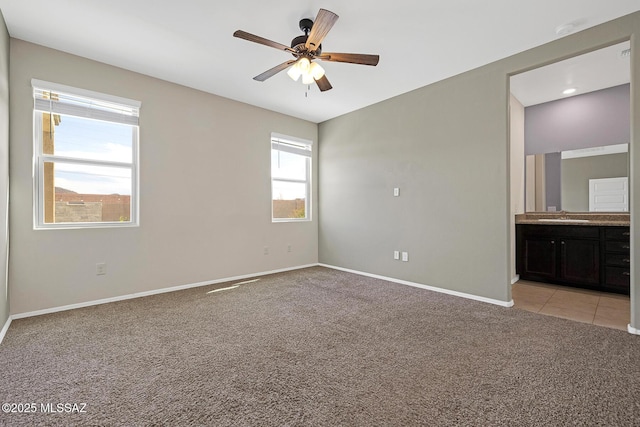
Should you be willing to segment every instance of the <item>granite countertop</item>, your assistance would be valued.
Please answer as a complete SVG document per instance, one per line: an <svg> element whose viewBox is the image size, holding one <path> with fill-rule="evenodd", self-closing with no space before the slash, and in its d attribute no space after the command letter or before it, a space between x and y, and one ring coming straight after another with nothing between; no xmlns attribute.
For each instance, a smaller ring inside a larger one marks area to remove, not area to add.
<svg viewBox="0 0 640 427"><path fill-rule="evenodd" d="M533 213L519 214L515 215L515 224L522 224L551 225L571 225L594 226L630 226L630 213L580 213L558 212L531 212Z"/></svg>

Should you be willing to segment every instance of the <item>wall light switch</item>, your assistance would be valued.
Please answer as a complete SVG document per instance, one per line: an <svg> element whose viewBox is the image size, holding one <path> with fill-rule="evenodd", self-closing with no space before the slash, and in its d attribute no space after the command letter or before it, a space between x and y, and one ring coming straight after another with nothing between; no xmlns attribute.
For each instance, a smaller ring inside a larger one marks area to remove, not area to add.
<svg viewBox="0 0 640 427"><path fill-rule="evenodd" d="M400 252L396 250L395 252L394 250L394 258L395 260L399 260L400 258Z"/></svg>
<svg viewBox="0 0 640 427"><path fill-rule="evenodd" d="M394 187L393 193L394 191L394 196L397 197L400 195L400 189L396 187L395 189Z"/></svg>
<svg viewBox="0 0 640 427"><path fill-rule="evenodd" d="M96 266L96 275L106 275L106 263L97 263Z"/></svg>
<svg viewBox="0 0 640 427"><path fill-rule="evenodd" d="M409 261L409 257L408 252L402 252L402 261L407 262Z"/></svg>

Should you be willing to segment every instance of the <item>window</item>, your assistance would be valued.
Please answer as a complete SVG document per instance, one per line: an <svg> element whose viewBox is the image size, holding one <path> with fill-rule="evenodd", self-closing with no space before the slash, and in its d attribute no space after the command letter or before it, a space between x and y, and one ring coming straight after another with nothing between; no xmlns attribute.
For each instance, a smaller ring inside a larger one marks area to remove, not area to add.
<svg viewBox="0 0 640 427"><path fill-rule="evenodd" d="M34 100L34 224L36 229L118 226L138 225L137 193L138 179L138 115L140 103L136 101L40 81L32 80Z"/></svg>
<svg viewBox="0 0 640 427"><path fill-rule="evenodd" d="M310 210L311 188L310 184L312 147L311 141L276 134L272 134L271 139L272 214L272 221L276 222L291 221L302 221L311 219Z"/></svg>

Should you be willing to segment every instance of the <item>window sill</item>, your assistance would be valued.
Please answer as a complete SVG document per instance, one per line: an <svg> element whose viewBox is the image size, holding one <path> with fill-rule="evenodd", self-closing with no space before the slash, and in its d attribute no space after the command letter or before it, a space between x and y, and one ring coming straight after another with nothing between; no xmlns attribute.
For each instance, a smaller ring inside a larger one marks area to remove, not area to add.
<svg viewBox="0 0 640 427"><path fill-rule="evenodd" d="M97 224L91 223L81 223L77 224L67 223L61 223L59 224L37 225L32 228L36 231L49 230L63 230L86 229L107 229L130 228L135 228L139 227L139 223L101 223Z"/></svg>

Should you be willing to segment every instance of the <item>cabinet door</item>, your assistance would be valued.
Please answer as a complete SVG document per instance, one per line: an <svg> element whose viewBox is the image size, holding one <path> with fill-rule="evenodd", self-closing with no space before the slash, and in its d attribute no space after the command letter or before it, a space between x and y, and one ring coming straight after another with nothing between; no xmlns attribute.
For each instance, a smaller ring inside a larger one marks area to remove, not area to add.
<svg viewBox="0 0 640 427"><path fill-rule="evenodd" d="M600 281L600 245L599 241L591 240L567 239L562 239L560 243L561 249L560 274L561 279L577 284L590 285L598 285Z"/></svg>
<svg viewBox="0 0 640 427"><path fill-rule="evenodd" d="M629 295L630 289L630 273L628 268L615 267L611 266L605 266L605 273L604 286L605 290L624 294Z"/></svg>
<svg viewBox="0 0 640 427"><path fill-rule="evenodd" d="M524 276L537 276L541 278L552 279L556 278L556 243L555 239L545 238L526 238L524 242L524 249L523 270Z"/></svg>

